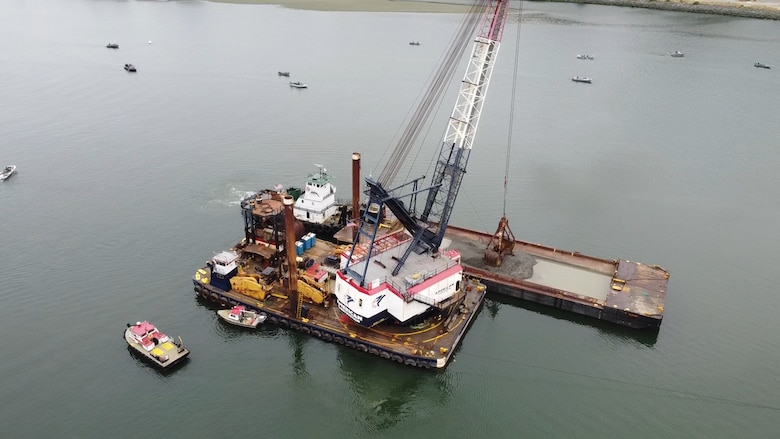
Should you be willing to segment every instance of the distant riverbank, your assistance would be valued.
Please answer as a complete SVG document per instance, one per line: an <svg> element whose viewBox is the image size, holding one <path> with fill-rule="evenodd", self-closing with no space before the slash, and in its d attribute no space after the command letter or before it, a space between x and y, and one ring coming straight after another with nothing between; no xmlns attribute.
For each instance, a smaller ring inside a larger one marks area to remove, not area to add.
<svg viewBox="0 0 780 439"><path fill-rule="evenodd" d="M755 0L751 1L730 0L614 0L548 0L561 2L585 4L596 4L614 6L633 7L695 13L701 13L752 18L780 20L780 1Z"/></svg>
<svg viewBox="0 0 780 439"><path fill-rule="evenodd" d="M595 4L628 7L634 7L682 12L701 13L764 19L780 20L780 0L754 0L750 1L734 0L548 0L561 2L585 4ZM208 0L214 2L248 4L275 4L295 9L341 11L396 12L427 12L454 13L467 11L469 1L459 1L447 2L443 1L387 0L225 0Z"/></svg>

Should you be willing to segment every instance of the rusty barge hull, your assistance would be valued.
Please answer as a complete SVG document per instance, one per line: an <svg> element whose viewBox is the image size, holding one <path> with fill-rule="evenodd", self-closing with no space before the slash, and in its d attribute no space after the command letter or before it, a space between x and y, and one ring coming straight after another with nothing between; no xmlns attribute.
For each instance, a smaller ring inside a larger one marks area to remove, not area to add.
<svg viewBox="0 0 780 439"><path fill-rule="evenodd" d="M447 231L446 237L452 240L452 247L458 249L463 257L464 273L478 278L487 286L488 291L530 301L627 327L641 329L658 329L661 325L669 273L659 266L624 260L608 260L528 242L516 241L514 256L506 256L502 267L491 267L484 262L482 255L491 238L491 234L450 226ZM518 274L514 258L531 260L525 274Z"/></svg>
<svg viewBox="0 0 780 439"><path fill-rule="evenodd" d="M326 300L322 305L305 301L300 319L292 310L288 290L278 281L270 284L268 293L262 300L231 290L226 291L211 285L211 273L208 266L198 270L192 280L196 296L202 300L227 309L240 304L267 317L266 322L306 334L322 340L371 354L406 365L427 369L440 369L446 366L480 310L486 294L486 288L476 279L468 279L463 288L465 294L462 302L450 315L440 318L434 315L414 327L386 324L380 324L371 328L363 327L344 318L335 304ZM264 271L262 267L255 265L256 260L251 252L254 246L240 244L232 249L241 254L242 261L247 271L259 273ZM305 252L304 256L320 262L334 252L334 244L318 241L313 247ZM332 274L336 267L326 267Z"/></svg>

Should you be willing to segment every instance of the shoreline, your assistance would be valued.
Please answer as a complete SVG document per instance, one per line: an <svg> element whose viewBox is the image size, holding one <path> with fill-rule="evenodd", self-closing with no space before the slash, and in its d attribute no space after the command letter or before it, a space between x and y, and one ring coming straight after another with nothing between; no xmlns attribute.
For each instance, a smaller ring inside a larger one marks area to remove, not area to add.
<svg viewBox="0 0 780 439"><path fill-rule="evenodd" d="M585 4L652 9L678 12L699 13L716 15L775 20L780 20L780 0L529 0L533 2L551 2ZM308 10L356 12L403 12L456 13L468 11L469 6L466 2L458 3L439 1L391 0L220 0L207 0L216 3L251 4L278 5L286 8Z"/></svg>
<svg viewBox="0 0 780 439"><path fill-rule="evenodd" d="M586 4L595 4L609 6L630 7L671 11L741 17L774 20L780 20L780 1L751 0L543 0L551 2Z"/></svg>

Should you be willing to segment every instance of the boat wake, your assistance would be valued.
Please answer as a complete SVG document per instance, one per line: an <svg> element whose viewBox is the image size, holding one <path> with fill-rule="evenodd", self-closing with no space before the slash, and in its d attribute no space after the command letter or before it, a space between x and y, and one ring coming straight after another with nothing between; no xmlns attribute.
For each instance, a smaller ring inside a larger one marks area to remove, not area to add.
<svg viewBox="0 0 780 439"><path fill-rule="evenodd" d="M232 207L239 206L242 200L248 197L256 192L256 189L251 189L255 184L247 182L245 183L228 183L216 188L211 189L206 201L203 207Z"/></svg>

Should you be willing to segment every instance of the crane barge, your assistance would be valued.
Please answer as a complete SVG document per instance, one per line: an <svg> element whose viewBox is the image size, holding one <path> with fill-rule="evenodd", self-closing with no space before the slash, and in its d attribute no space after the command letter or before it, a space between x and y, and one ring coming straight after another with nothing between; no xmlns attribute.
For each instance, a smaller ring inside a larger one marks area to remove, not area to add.
<svg viewBox="0 0 780 439"><path fill-rule="evenodd" d="M509 0L477 0L461 27L461 38L456 38L431 90L418 109L418 122L428 117L434 100L439 97L467 43L467 36L476 36L465 76L442 143L431 186L418 189L422 178L392 188L392 183L420 127L408 129L378 180L366 179L371 199L363 214L351 245L339 246L318 240L296 228L293 197L281 191L260 191L241 202L244 224L244 238L232 248L217 254L195 273L192 279L196 296L222 307L242 305L266 317L268 322L407 365L428 368L444 368L479 311L487 290L478 279L464 275L458 251L449 247L445 232L465 172L506 20ZM415 203L418 194L427 194L422 212L415 215ZM382 227L392 213L398 226L386 231ZM353 176L359 168L359 154L353 154Z"/></svg>

